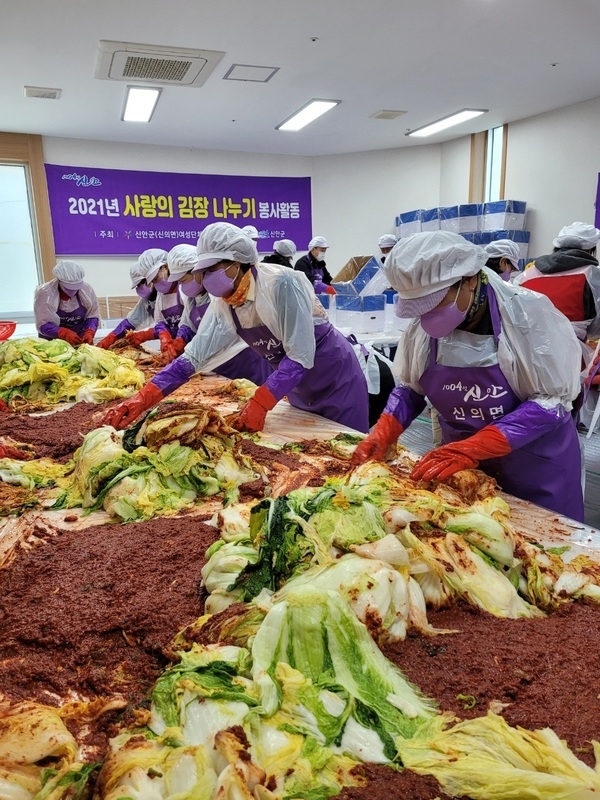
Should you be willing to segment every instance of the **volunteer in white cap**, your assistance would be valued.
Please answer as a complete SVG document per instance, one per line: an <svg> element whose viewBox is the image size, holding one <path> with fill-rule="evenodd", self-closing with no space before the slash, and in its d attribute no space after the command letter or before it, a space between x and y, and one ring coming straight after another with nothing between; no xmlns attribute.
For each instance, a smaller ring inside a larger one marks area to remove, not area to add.
<svg viewBox="0 0 600 800"><path fill-rule="evenodd" d="M255 244L238 228L227 223L213 223L205 228L198 241L198 261L195 269L202 272L202 283L212 298L195 335L182 354L147 383L140 392L112 409L103 422L120 428L127 426L141 413L155 404L241 339L272 367L272 371L244 406L234 424L238 430L253 431L263 430L267 413L286 395L295 407L318 414L364 432L368 430L368 394L366 380L350 343L330 323L310 284L302 274L279 265L259 263Z"/></svg>
<svg viewBox="0 0 600 800"><path fill-rule="evenodd" d="M571 408L579 390L578 342L567 320L546 298L506 283L484 266L486 251L453 232L418 233L399 241L382 267L399 298L397 312L400 317L414 317L403 337L406 344L398 348L394 366L399 385L393 390L384 411L372 432L357 446L353 459L355 464L371 459L384 460L388 449L424 408L426 397L439 414L443 445L422 457L411 474L415 480L443 480L460 470L479 467L494 477L504 490L582 522L581 455Z"/></svg>
<svg viewBox="0 0 600 800"><path fill-rule="evenodd" d="M378 246L381 253L380 260L382 264L385 263L386 257L398 241L397 237L393 234L386 233L379 237L378 242Z"/></svg>
<svg viewBox="0 0 600 800"><path fill-rule="evenodd" d="M292 261L293 256L296 254L297 250L295 243L289 239L283 239L273 243L273 253L262 259L263 263L279 264L285 266L293 268Z"/></svg>
<svg viewBox="0 0 600 800"><path fill-rule="evenodd" d="M247 225L242 228L243 232L256 243L258 242L259 238L259 233L256 227L252 225Z"/></svg>
<svg viewBox="0 0 600 800"><path fill-rule="evenodd" d="M513 272L519 269L520 250L517 243L508 239L500 239L492 242L485 247L486 252L488 256L485 266L497 273L504 281L509 281Z"/></svg>
<svg viewBox="0 0 600 800"><path fill-rule="evenodd" d="M97 297L93 288L84 281L85 271L77 262L65 260L57 263L53 269L54 279L36 288L34 298L34 311L36 326L40 337L49 340L61 338L73 346L77 346L83 343L92 344L99 322L100 315Z"/></svg>
<svg viewBox="0 0 600 800"><path fill-rule="evenodd" d="M294 266L295 270L304 273L313 286L316 294L325 294L336 295L335 289L331 286L332 278L326 267L325 257L328 246L326 239L322 236L316 236L308 243L308 253L299 259Z"/></svg>
<svg viewBox="0 0 600 800"><path fill-rule="evenodd" d="M537 257L514 282L547 296L552 302L571 322L578 338L581 342L584 365L590 361L593 350L585 344L586 340L600 338L600 269L596 254L596 246L600 238L600 231L592 225L577 221L563 228L553 242L554 251L550 254Z"/></svg>
<svg viewBox="0 0 600 800"><path fill-rule="evenodd" d="M128 332L144 328L143 332L145 337L148 326L153 324L157 293L153 285L153 280L159 271L161 263L153 263L152 259L147 258L142 261L138 260L130 268L131 288L135 290L139 298L133 309L118 324L115 329L108 334L99 342L97 346L104 349L108 349L116 342L123 339ZM152 336L148 335L147 339L154 338L154 330L150 329Z"/></svg>

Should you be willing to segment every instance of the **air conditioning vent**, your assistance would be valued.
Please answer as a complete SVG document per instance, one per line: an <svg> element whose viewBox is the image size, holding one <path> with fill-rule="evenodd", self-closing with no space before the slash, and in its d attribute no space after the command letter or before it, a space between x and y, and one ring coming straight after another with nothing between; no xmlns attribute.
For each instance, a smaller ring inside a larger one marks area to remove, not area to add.
<svg viewBox="0 0 600 800"><path fill-rule="evenodd" d="M369 116L375 119L391 120L395 119L400 116L406 114L407 112L403 110L382 110Z"/></svg>
<svg viewBox="0 0 600 800"><path fill-rule="evenodd" d="M99 54L94 74L96 78L129 82L141 82L156 85L173 85L195 87L203 85L225 54L218 51L194 50L102 40L99 44Z"/></svg>
<svg viewBox="0 0 600 800"><path fill-rule="evenodd" d="M60 89L38 87L28 86L24 86L24 96L30 98L49 99L56 100L60 98L62 90Z"/></svg>

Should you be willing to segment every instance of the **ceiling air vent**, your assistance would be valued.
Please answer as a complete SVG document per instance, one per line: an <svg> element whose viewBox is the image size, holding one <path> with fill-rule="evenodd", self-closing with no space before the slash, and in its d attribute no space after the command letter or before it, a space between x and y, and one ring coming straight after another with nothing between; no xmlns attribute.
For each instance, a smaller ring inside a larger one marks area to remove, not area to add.
<svg viewBox="0 0 600 800"><path fill-rule="evenodd" d="M56 100L60 98L62 90L60 89L49 88L29 86L24 86L24 93L25 97L32 98L49 99Z"/></svg>
<svg viewBox="0 0 600 800"><path fill-rule="evenodd" d="M392 120L408 112L402 110L382 110L369 116L375 119Z"/></svg>
<svg viewBox="0 0 600 800"><path fill-rule="evenodd" d="M99 50L94 77L102 79L130 82L150 83L154 85L172 85L194 87L202 86L225 54L224 52L205 50L198 50L102 40L99 43Z"/></svg>

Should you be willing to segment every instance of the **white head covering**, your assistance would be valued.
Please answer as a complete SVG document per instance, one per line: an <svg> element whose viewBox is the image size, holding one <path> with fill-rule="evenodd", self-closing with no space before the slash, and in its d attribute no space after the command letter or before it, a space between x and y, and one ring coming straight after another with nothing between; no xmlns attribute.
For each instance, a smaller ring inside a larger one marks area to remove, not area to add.
<svg viewBox="0 0 600 800"><path fill-rule="evenodd" d="M328 248L329 246L324 236L314 236L310 241L308 245L308 249L309 251L317 247Z"/></svg>
<svg viewBox="0 0 600 800"><path fill-rule="evenodd" d="M132 283L130 288L135 289L138 285L145 277L141 269L138 260L130 268L130 276Z"/></svg>
<svg viewBox="0 0 600 800"><path fill-rule="evenodd" d="M484 248L489 258L506 258L512 263L514 267L518 269L520 256L520 250L518 244L511 240L507 239L500 239L502 240L493 241Z"/></svg>
<svg viewBox="0 0 600 800"><path fill-rule="evenodd" d="M560 231L558 235L553 241L553 246L557 248L567 248L569 247L587 250L594 248L600 239L600 230L596 229L593 225L578 221L564 227Z"/></svg>
<svg viewBox="0 0 600 800"><path fill-rule="evenodd" d="M488 257L484 249L469 242L458 234L448 231L434 231L417 233L399 240L387 257L382 269L390 284L398 293L397 316L409 318L419 316L433 309L444 297L451 286L463 277L475 275L484 265Z"/></svg>
<svg viewBox="0 0 600 800"><path fill-rule="evenodd" d="M393 247L397 243L398 239L394 234L387 233L379 237L378 242L378 246L381 248Z"/></svg>
<svg viewBox="0 0 600 800"><path fill-rule="evenodd" d="M75 262L67 260L57 262L52 271L55 278L68 289L73 289L80 290L83 286L83 280L85 276L85 272L82 266Z"/></svg>
<svg viewBox="0 0 600 800"><path fill-rule="evenodd" d="M277 241L273 244L274 251L285 257L292 257L296 254L297 250L295 243L289 239L284 239Z"/></svg>
<svg viewBox="0 0 600 800"><path fill-rule="evenodd" d="M237 261L243 264L254 264L259 260L255 242L239 228L231 224L223 222L217 222L207 226L200 235L197 246L198 262L194 271L201 271L207 269L222 260Z"/></svg>
<svg viewBox="0 0 600 800"><path fill-rule="evenodd" d="M138 264L145 280L148 284L155 279L161 267L167 264L168 258L167 252L163 250L155 248L151 248L142 252L138 259Z"/></svg>
<svg viewBox="0 0 600 800"><path fill-rule="evenodd" d="M198 259L197 250L195 246L187 244L180 244L173 247L168 254L168 263L170 279L178 280L191 271L196 267Z"/></svg>
<svg viewBox="0 0 600 800"><path fill-rule="evenodd" d="M257 228L252 225L247 225L242 228L242 231L253 240L257 240L259 238L259 234Z"/></svg>

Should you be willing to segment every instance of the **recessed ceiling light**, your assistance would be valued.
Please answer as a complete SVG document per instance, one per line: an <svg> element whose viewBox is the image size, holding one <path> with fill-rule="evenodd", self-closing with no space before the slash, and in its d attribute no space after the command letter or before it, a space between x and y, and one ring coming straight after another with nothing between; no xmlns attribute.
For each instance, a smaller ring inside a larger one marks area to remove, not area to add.
<svg viewBox="0 0 600 800"><path fill-rule="evenodd" d="M424 137L432 135L448 128L462 123L488 112L488 109L464 109L460 111L448 116L422 127L406 133L407 136Z"/></svg>
<svg viewBox="0 0 600 800"><path fill-rule="evenodd" d="M128 86L124 110L121 120L128 122L149 122L152 116L162 89L158 88L154 88L133 86Z"/></svg>
<svg viewBox="0 0 600 800"><path fill-rule="evenodd" d="M292 131L297 131L304 127L319 117L326 112L339 105L341 101L333 100L329 100L313 99L276 127L277 130Z"/></svg>

